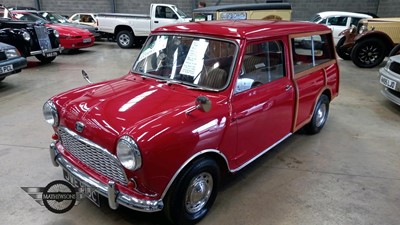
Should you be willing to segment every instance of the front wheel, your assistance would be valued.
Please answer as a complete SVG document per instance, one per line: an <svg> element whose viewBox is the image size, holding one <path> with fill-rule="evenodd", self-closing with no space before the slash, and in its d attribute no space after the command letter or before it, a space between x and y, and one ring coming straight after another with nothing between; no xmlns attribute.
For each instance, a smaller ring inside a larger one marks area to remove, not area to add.
<svg viewBox="0 0 400 225"><path fill-rule="evenodd" d="M169 191L166 198L165 214L170 221L175 224L193 224L203 219L212 206L216 198L220 180L220 171L218 165L214 160L207 158L200 158L192 163L177 179Z"/></svg>
<svg viewBox="0 0 400 225"><path fill-rule="evenodd" d="M351 57L354 64L361 68L371 68L376 66L380 64L384 59L386 50L384 42L382 40L374 38L370 38L370 39L361 40L361 41L355 44L351 53Z"/></svg>
<svg viewBox="0 0 400 225"><path fill-rule="evenodd" d="M329 111L329 104L330 102L328 96L324 95L321 95L317 103L311 120L309 124L307 124L305 128L306 128L307 133L311 134L315 134L319 132L324 126L327 120Z"/></svg>
<svg viewBox="0 0 400 225"><path fill-rule="evenodd" d="M344 60L350 60L351 58L349 52L348 52L344 49L342 47L346 39L346 37L342 37L337 43L336 48L337 55Z"/></svg>
<svg viewBox="0 0 400 225"><path fill-rule="evenodd" d="M46 64L52 62L56 57L57 56L50 57L46 57L42 55L35 55L36 58L42 63Z"/></svg>
<svg viewBox="0 0 400 225"><path fill-rule="evenodd" d="M128 48L132 48L132 47L134 43L134 36L132 32L125 30L121 31L117 34L117 36L116 41L120 48L126 49Z"/></svg>

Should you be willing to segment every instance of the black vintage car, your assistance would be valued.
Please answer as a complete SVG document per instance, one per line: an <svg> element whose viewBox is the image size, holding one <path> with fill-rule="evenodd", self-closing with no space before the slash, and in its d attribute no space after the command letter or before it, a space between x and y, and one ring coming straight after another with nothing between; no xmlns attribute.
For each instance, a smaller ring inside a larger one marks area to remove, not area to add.
<svg viewBox="0 0 400 225"><path fill-rule="evenodd" d="M31 56L35 56L39 60L44 63L48 63L54 60L59 53L61 52L62 48L60 44L58 39L59 35L57 31L46 27L42 24L31 22L13 20L11 15L7 9L1 6L0 7L0 42L6 43L15 46L21 54L22 56L26 57Z"/></svg>
<svg viewBox="0 0 400 225"><path fill-rule="evenodd" d="M27 62L25 58L20 55L17 49L13 46L3 43L0 42L0 82L4 80L7 76L18 73L22 70L21 69L27 66Z"/></svg>

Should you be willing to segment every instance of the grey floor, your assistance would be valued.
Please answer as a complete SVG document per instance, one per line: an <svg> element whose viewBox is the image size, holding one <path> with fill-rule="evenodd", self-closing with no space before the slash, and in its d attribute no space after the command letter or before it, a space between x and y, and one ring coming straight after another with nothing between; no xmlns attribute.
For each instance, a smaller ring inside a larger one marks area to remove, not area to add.
<svg viewBox="0 0 400 225"><path fill-rule="evenodd" d="M328 122L322 132L313 136L298 134L294 135L240 172L228 178L220 191L212 210L200 224L239 225L277 224L282 225L370 225L396 225L400 223L400 107L388 102L380 93L380 85L378 81L378 68L368 69L359 69L350 61L340 61L341 73L341 85L340 96L332 103ZM30 198L20 187L44 187L53 180L62 179L61 169L52 166L48 152L52 131L49 125L45 123L42 114L42 105L53 94L86 84L81 77L81 69L85 69L93 81L102 81L126 74L138 53L138 49L122 50L115 43L99 42L94 47L81 51L77 54L59 56L52 64L40 65L35 58L29 58L29 67L19 74L8 77L0 85L0 224L10 225L19 224L47 225L54 224L66 225L91 224L167 224L162 214L149 214L134 212L123 208L113 211L105 205L99 208L86 200L65 214L53 214Z"/></svg>

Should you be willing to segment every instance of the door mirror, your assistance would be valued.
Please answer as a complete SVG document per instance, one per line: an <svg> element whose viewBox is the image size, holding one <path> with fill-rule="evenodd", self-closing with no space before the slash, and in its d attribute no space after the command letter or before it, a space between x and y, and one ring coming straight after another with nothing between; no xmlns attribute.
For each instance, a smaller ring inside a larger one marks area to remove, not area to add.
<svg viewBox="0 0 400 225"><path fill-rule="evenodd" d="M202 112L209 112L211 109L211 101L205 96L198 96L195 101L195 106L191 108L186 111L186 114L189 114L197 109L201 111Z"/></svg>

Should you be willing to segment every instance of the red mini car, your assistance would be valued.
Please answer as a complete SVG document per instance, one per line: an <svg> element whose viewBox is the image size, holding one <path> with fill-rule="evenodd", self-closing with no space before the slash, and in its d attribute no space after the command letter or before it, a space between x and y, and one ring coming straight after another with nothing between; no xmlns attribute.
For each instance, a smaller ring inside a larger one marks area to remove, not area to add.
<svg viewBox="0 0 400 225"><path fill-rule="evenodd" d="M53 28L59 32L59 40L62 47L66 50L70 50L90 47L94 45L95 38L94 35L87 30L82 29L60 24L51 23L44 19L28 11L11 11L13 17L19 20L27 21L38 22L44 23L46 27Z"/></svg>
<svg viewBox="0 0 400 225"><path fill-rule="evenodd" d="M195 223L206 215L216 198L221 177L226 173L238 171L302 128L313 134L319 132L327 121L330 103L339 93L339 70L335 55L331 30L323 25L301 22L243 20L239 21L213 21L177 24L156 29L148 38L130 72L121 78L85 86L53 96L43 106L45 120L53 126L54 133L50 151L53 164L63 168L65 178L73 184L94 189L96 194L87 195L96 203L99 194L108 198L109 207L115 209L120 205L139 211L152 212L164 210L168 219L177 224Z"/></svg>

